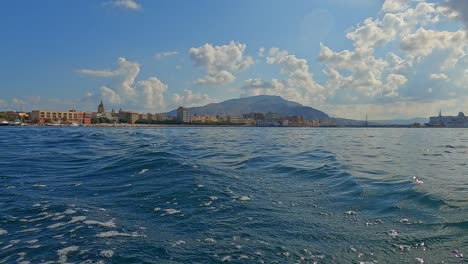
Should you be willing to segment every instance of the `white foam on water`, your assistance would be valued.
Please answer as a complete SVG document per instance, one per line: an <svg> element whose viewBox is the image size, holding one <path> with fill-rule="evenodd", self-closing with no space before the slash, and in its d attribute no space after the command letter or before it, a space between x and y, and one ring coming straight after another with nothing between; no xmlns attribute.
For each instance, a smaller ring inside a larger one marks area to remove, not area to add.
<svg viewBox="0 0 468 264"><path fill-rule="evenodd" d="M3 250L10 248L15 244L9 244L1 248Z"/></svg>
<svg viewBox="0 0 468 264"><path fill-rule="evenodd" d="M37 232L41 230L40 228L30 228L28 229L27 229L19 231L20 232L22 233L27 232Z"/></svg>
<svg viewBox="0 0 468 264"><path fill-rule="evenodd" d="M248 201L252 200L252 197L250 196L242 196L237 199L240 201Z"/></svg>
<svg viewBox="0 0 468 264"><path fill-rule="evenodd" d="M87 217L85 216L75 216L77 217L72 217L72 219L67 223L70 224L80 222L81 222L85 221Z"/></svg>
<svg viewBox="0 0 468 264"><path fill-rule="evenodd" d="M106 232L102 232L97 234L96 237L103 238L107 238L120 236L125 237L146 237L145 235L136 233L137 232L129 233L123 233L115 231L108 231Z"/></svg>
<svg viewBox="0 0 468 264"><path fill-rule="evenodd" d="M227 262L231 261L232 257L230 256L225 256L221 258L222 263L223 262Z"/></svg>
<svg viewBox="0 0 468 264"><path fill-rule="evenodd" d="M48 229L53 229L64 226L68 223L65 222L61 222L57 223L47 226Z"/></svg>
<svg viewBox="0 0 468 264"><path fill-rule="evenodd" d="M413 181L414 179L415 184L423 184L424 183L421 179L416 177L417 176L413 176Z"/></svg>
<svg viewBox="0 0 468 264"><path fill-rule="evenodd" d="M76 211L72 209L68 209L64 212L62 213L68 215L69 215L77 213L76 212Z"/></svg>
<svg viewBox="0 0 468 264"><path fill-rule="evenodd" d="M32 245L27 247L27 248L32 249L36 249L42 246L38 244L34 245Z"/></svg>
<svg viewBox="0 0 468 264"><path fill-rule="evenodd" d="M44 188L48 186L44 184L43 184L34 184L32 185L33 187Z"/></svg>
<svg viewBox="0 0 468 264"><path fill-rule="evenodd" d="M50 219L55 221L63 219L65 216L66 215L61 215L57 216Z"/></svg>
<svg viewBox="0 0 468 264"><path fill-rule="evenodd" d="M108 258L110 258L114 255L114 251L112 250L104 250L100 251L100 256Z"/></svg>
<svg viewBox="0 0 468 264"><path fill-rule="evenodd" d="M210 202L203 203L202 205L206 206L210 206L212 203L212 201L208 201Z"/></svg>
<svg viewBox="0 0 468 264"><path fill-rule="evenodd" d="M398 235L397 231L395 230L391 230L387 231L387 234L392 237L397 237Z"/></svg>
<svg viewBox="0 0 468 264"><path fill-rule="evenodd" d="M35 204L33 204L32 207L39 207L43 205L37 203Z"/></svg>
<svg viewBox="0 0 468 264"><path fill-rule="evenodd" d="M213 201L218 200L218 197L214 196L210 196L209 198Z"/></svg>
<svg viewBox="0 0 468 264"><path fill-rule="evenodd" d="M38 242L39 240L38 239L35 239L31 240L24 242L28 244L33 244Z"/></svg>
<svg viewBox="0 0 468 264"><path fill-rule="evenodd" d="M164 209L165 213L160 216L171 215L178 213L180 213L180 210L172 209Z"/></svg>
<svg viewBox="0 0 468 264"><path fill-rule="evenodd" d="M115 223L111 220L106 222L101 222L93 220L88 220L84 221L84 224L91 225L95 225L103 227L111 228L115 228L116 227Z"/></svg>
<svg viewBox="0 0 468 264"><path fill-rule="evenodd" d="M0 227L0 235L3 235L8 233L5 229L1 229Z"/></svg>
<svg viewBox="0 0 468 264"><path fill-rule="evenodd" d="M160 211L162 209L160 207L156 207L155 209L154 207L154 211Z"/></svg>
<svg viewBox="0 0 468 264"><path fill-rule="evenodd" d="M421 258L415 258L415 259L417 262L422 264L425 263L423 259Z"/></svg>
<svg viewBox="0 0 468 264"><path fill-rule="evenodd" d="M63 264L67 263L67 255L71 252L77 251L80 248L77 246L70 246L59 250L57 250L57 254L59 258L58 261L58 263Z"/></svg>
<svg viewBox="0 0 468 264"><path fill-rule="evenodd" d="M210 243L216 243L216 240L212 238L207 238L203 240L205 241L203 242Z"/></svg>
<svg viewBox="0 0 468 264"><path fill-rule="evenodd" d="M148 171L148 169L143 169L137 174L142 174Z"/></svg>
<svg viewBox="0 0 468 264"><path fill-rule="evenodd" d="M203 188L204 186L205 185L198 184L197 187L199 188Z"/></svg>
<svg viewBox="0 0 468 264"><path fill-rule="evenodd" d="M172 245L172 247L175 247L179 245L186 244L186 242L182 240L177 240L179 241L175 241Z"/></svg>
<svg viewBox="0 0 468 264"><path fill-rule="evenodd" d="M351 211L346 211L345 214L348 215L354 215L358 214L354 211L353 211L349 210Z"/></svg>

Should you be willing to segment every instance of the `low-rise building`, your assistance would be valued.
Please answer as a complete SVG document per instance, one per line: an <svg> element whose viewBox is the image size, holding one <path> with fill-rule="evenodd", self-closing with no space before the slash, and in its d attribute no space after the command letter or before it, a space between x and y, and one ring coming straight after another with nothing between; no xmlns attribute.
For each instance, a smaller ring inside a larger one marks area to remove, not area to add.
<svg viewBox="0 0 468 264"><path fill-rule="evenodd" d="M31 120L36 123L43 124L47 122L54 122L58 121L71 123L72 122L82 124L91 124L91 118L86 116L84 112L78 112L75 110L61 111L39 110L33 110L30 115Z"/></svg>
<svg viewBox="0 0 468 264"><path fill-rule="evenodd" d="M138 119L139 121L139 114L135 112L127 111L120 110L118 115L119 121L119 122L124 123L135 124Z"/></svg>

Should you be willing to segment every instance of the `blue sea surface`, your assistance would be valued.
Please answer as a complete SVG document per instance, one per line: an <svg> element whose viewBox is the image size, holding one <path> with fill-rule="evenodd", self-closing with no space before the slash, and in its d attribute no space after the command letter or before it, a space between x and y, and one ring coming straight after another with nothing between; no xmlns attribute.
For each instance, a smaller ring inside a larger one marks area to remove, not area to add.
<svg viewBox="0 0 468 264"><path fill-rule="evenodd" d="M195 127L125 128L73 127L1 127L0 132L0 263L332 263L450 263L465 263L468 256L468 129L315 128Z"/></svg>

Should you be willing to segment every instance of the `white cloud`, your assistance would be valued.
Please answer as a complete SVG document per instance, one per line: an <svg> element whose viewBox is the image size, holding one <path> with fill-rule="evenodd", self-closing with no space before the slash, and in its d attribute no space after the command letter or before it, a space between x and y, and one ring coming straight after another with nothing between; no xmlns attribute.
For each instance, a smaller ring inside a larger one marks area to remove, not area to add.
<svg viewBox="0 0 468 264"><path fill-rule="evenodd" d="M137 63L128 61L124 58L118 58L118 68L115 70L98 70L82 69L78 71L79 73L98 77L114 77L114 86L124 93L125 96L131 97L135 95L135 88L132 86L140 70L140 65Z"/></svg>
<svg viewBox="0 0 468 264"><path fill-rule="evenodd" d="M110 103L114 105L120 105L122 102L122 100L119 94L112 89L108 87L104 86L103 85L100 89L102 97L104 98Z"/></svg>
<svg viewBox="0 0 468 264"><path fill-rule="evenodd" d="M164 98L164 94L167 89L167 85L163 83L155 77L151 77L146 80L140 81L138 83L142 90L141 92L143 97L145 101L145 109L153 112L163 110L165 105Z"/></svg>
<svg viewBox="0 0 468 264"><path fill-rule="evenodd" d="M141 5L140 5L134 0L114 0L112 3L113 6L126 9L135 10L139 10L141 9Z"/></svg>
<svg viewBox="0 0 468 264"><path fill-rule="evenodd" d="M402 11L408 8L410 3L413 2L418 1L416 0L385 0L385 1L382 7L382 11L385 12L395 12Z"/></svg>
<svg viewBox="0 0 468 264"><path fill-rule="evenodd" d="M159 60L165 57L174 56L180 54L176 51L169 51L165 52L159 52L155 54L156 61L157 60Z"/></svg>
<svg viewBox="0 0 468 264"><path fill-rule="evenodd" d="M260 49L259 47L258 53L257 53L259 57L264 57L265 56L264 51L265 53L265 49L266 48L262 47Z"/></svg>
<svg viewBox="0 0 468 264"><path fill-rule="evenodd" d="M109 84L100 88L100 93L104 100L114 105L124 105L127 107L137 108L135 110L153 111L153 112L165 110L165 106L164 95L167 90L167 85L155 77L150 77L145 80L136 81L140 71L140 63L129 61L124 58L118 58L118 67L114 70L80 70L81 73L94 76L107 77L111 79Z"/></svg>
<svg viewBox="0 0 468 264"><path fill-rule="evenodd" d="M430 79L437 80L444 80L448 79L448 76L446 74L442 73L433 73L430 75Z"/></svg>
<svg viewBox="0 0 468 264"><path fill-rule="evenodd" d="M209 95L205 94L197 94L192 92L192 90L188 89L184 90L183 94L178 94L176 93L172 95L171 101L174 107L182 106L187 107L201 106L205 105L214 101Z"/></svg>
<svg viewBox="0 0 468 264"><path fill-rule="evenodd" d="M323 102L325 98L325 91L324 87L315 81L311 72L310 72L307 60L299 58L285 50L280 50L277 48L270 48L268 57L266 58L267 64L276 64L280 65L282 73L288 76L287 80L281 82L285 87L285 89L295 89L297 93L298 98L293 98L303 102L305 101L310 103L314 102L319 103Z"/></svg>
<svg viewBox="0 0 468 264"><path fill-rule="evenodd" d="M95 70L85 69L81 69L77 71L82 74L87 75L98 77L109 77L117 75L118 74L114 71L106 70Z"/></svg>
<svg viewBox="0 0 468 264"><path fill-rule="evenodd" d="M400 48L408 53L409 57L419 59L423 58L431 54L436 50L448 50L449 54L447 59L443 63L441 67L443 69L452 68L456 65L458 61L466 55L466 51L468 47L468 36L466 30L460 30L453 32L443 31L427 30L423 28L419 28L415 33L403 37L401 41Z"/></svg>
<svg viewBox="0 0 468 264"><path fill-rule="evenodd" d="M229 44L220 46L214 46L210 44L205 44L197 48L191 48L189 51L190 57L194 62L196 67L201 67L206 68L207 74L202 78L198 79L193 83L208 85L223 85L234 81L235 79L234 73L249 68L254 63L252 57L243 55L247 46L244 44L231 41Z"/></svg>

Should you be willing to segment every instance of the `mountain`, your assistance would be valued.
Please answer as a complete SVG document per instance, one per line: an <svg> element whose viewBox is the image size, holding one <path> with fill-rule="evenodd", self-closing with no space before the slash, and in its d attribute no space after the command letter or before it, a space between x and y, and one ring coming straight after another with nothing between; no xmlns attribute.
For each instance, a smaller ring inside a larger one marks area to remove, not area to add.
<svg viewBox="0 0 468 264"><path fill-rule="evenodd" d="M308 106L304 106L295 102L286 100L279 96L263 95L247 97L237 99L233 99L218 103L212 103L205 106L189 108L190 115L209 115L213 116L218 115L240 115L254 112L265 113L270 112L279 114L281 116L302 116L308 120L325 120L329 119L329 116L323 112ZM173 110L165 114L168 116L177 116L177 110Z"/></svg>

